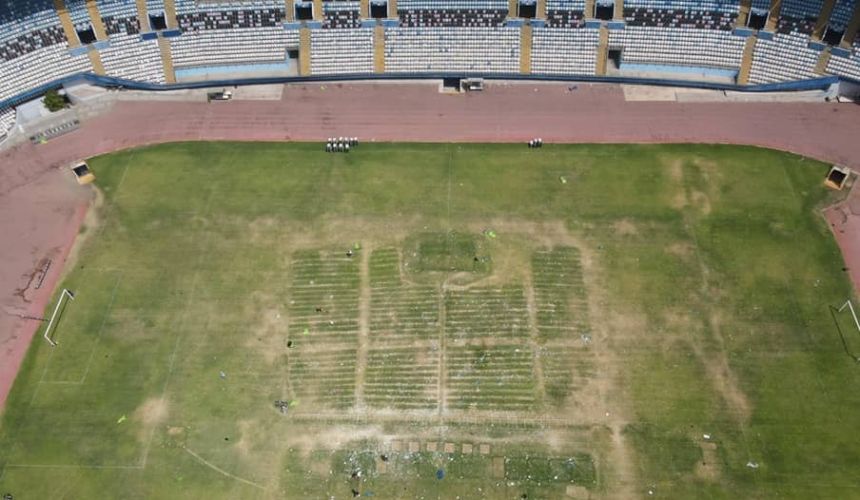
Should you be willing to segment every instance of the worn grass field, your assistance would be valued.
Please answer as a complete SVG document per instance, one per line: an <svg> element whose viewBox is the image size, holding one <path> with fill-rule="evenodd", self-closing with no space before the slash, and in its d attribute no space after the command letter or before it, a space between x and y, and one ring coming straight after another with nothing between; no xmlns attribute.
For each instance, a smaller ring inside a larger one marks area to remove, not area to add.
<svg viewBox="0 0 860 500"><path fill-rule="evenodd" d="M574 146L363 144L349 154L325 154L319 144L192 143L121 152L91 160L103 199L82 232L79 249L62 285L76 292L57 325L55 349L38 339L30 349L0 424L0 492L24 498L350 498L355 494L380 498L844 498L860 496L860 432L860 368L846 353L829 307L841 304L851 293L840 255L817 209L825 200L823 164L775 151L723 146ZM860 351L860 338L845 316L836 316L852 349Z"/></svg>

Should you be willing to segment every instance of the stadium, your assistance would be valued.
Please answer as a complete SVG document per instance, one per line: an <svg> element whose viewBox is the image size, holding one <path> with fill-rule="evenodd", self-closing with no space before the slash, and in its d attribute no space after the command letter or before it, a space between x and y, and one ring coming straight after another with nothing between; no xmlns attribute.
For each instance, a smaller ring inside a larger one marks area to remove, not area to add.
<svg viewBox="0 0 860 500"><path fill-rule="evenodd" d="M0 499L65 498L400 499L860 498L857 416L860 410L860 182L860 2L841 0L0 0Z"/></svg>

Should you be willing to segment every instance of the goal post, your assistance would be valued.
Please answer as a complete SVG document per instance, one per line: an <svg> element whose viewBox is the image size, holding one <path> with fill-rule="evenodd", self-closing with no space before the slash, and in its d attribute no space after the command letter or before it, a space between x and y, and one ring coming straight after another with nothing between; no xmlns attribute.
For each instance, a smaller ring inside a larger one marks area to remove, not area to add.
<svg viewBox="0 0 860 500"><path fill-rule="evenodd" d="M840 321L837 317L837 314L841 314L848 310L850 313L854 323L857 333L860 334L860 321L858 318L856 311L850 298L849 298L839 307L830 306L831 313L838 333L841 339L844 350L855 362L860 363L860 356L856 355L851 348L847 339L840 326Z"/></svg>
<svg viewBox="0 0 860 500"><path fill-rule="evenodd" d="M858 321L858 318L852 303L849 298L836 312L842 313L846 308L850 310L852 317L857 328L860 333L860 321Z"/></svg>
<svg viewBox="0 0 860 500"><path fill-rule="evenodd" d="M69 290L64 288L61 293L58 301L53 312L47 327L46 328L44 333L44 337L53 348L58 344L50 338L50 333L58 314L64 302L64 298L68 298L73 301L75 298L74 294Z"/></svg>

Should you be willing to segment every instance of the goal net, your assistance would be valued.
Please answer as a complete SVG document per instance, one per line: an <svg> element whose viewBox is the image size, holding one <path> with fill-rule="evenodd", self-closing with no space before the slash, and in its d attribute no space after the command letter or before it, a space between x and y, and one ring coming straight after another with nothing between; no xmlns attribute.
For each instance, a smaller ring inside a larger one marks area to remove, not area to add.
<svg viewBox="0 0 860 500"><path fill-rule="evenodd" d="M51 335L60 312L66 302L66 299L72 300L76 299L74 295L70 290L64 288L60 295L59 299L52 314L47 327L44 333L44 337L52 347L58 344L52 339Z"/></svg>

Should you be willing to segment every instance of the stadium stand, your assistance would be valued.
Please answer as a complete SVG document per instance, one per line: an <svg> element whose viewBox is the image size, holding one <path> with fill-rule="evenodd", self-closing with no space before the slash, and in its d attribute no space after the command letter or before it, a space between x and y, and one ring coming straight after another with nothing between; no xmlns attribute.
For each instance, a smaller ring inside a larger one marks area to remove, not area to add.
<svg viewBox="0 0 860 500"><path fill-rule="evenodd" d="M62 0L0 0L0 102L67 75L103 70L106 75L153 83L171 82L175 72L198 68L287 64L297 56L306 75L453 72L576 76L601 74L609 58L618 65L712 69L727 74L748 68L749 84L790 81L828 74L860 79L860 49L847 32L858 15L857 0L836 0L831 11L825 0L784 0L766 28L774 33L762 32L750 47L746 66L742 61L746 37L759 29L735 32L742 0L628 0L600 6L619 8L608 22L593 19L596 0L545 0L546 19L518 20L509 0L399 0L384 24L363 18L359 0L324 0L317 20L290 23L285 0ZM750 0L750 8L758 15L768 16L770 0ZM15 114L3 108L0 128L7 128ZM175 10L175 26L167 21ZM300 52L300 39L309 40ZM826 46L841 47L830 53Z"/></svg>

